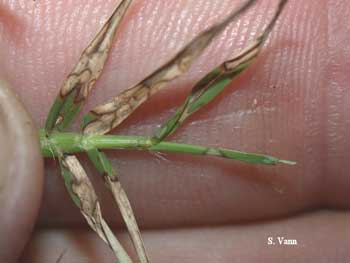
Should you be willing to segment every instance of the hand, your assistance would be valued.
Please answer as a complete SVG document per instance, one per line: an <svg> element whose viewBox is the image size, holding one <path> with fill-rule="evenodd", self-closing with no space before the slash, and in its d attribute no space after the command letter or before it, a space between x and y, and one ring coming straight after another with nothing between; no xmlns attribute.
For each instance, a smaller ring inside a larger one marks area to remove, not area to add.
<svg viewBox="0 0 350 263"><path fill-rule="evenodd" d="M149 229L144 232L145 243L153 262L274 262L294 259L303 262L337 258L341 262L350 256L344 248L350 239L347 230L349 214L345 212L329 212L326 208L349 208L349 142L348 99L348 36L347 19L350 5L345 1L319 3L315 0L301 2L291 0L254 66L240 77L223 95L208 107L194 115L171 139L177 141L228 147L235 149L272 154L281 158L299 161L296 167L265 167L248 165L226 160L176 155L155 156L149 153L120 151L111 155L118 170L130 199L140 226ZM5 1L0 7L2 29L0 75L11 83L39 127L43 126L45 118L62 82L78 59L81 52L96 32L115 5L115 1L106 1L100 4L90 1L61 2L45 1L27 2L22 6ZM232 0L212 1L134 1L118 34L112 56L86 107L87 110L142 79L171 57L196 34L230 11L236 2ZM46 161L44 195L37 228L21 258L23 262L54 262L64 252L61 262L93 262L97 260L112 261L112 253L89 229L66 193L56 162ZM234 24L212 45L187 74L141 108L117 130L118 134L151 134L174 110L194 83L209 70L254 38L268 19L277 1L263 0L238 23ZM88 163L84 161L90 176L100 195L106 216L117 228L123 225L101 180ZM297 247L268 245L268 237L273 237L276 242L278 236L298 240ZM30 201L26 208L34 212L38 205L37 196L32 199L21 190L16 199ZM29 173L26 178L37 178L37 193L41 192L40 176ZM0 200L5 204L14 199L7 195ZM9 251L19 243L12 242L4 250ZM40 166L41 158L29 162ZM18 221L10 220L15 230ZM14 211L9 216L18 218ZM251 222L247 225L237 224Z"/></svg>

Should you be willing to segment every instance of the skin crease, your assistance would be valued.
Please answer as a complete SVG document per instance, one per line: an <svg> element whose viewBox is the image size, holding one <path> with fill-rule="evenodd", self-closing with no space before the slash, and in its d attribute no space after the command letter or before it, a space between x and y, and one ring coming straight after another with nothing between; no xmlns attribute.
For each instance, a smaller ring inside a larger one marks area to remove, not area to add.
<svg viewBox="0 0 350 263"><path fill-rule="evenodd" d="M350 143L347 137L350 128L349 107L350 93L347 86L350 77L346 71L350 58L347 20L350 4L346 1L303 1L291 0L274 30L257 63L245 73L216 101L187 121L183 128L171 136L172 140L272 154L279 157L298 161L298 167L261 167L210 158L127 152L118 152L110 156L118 169L140 225L146 229L145 242L154 262L179 262L179 256L182 262L259 262L264 259L274 262L288 256L298 258L298 262L309 262L311 258L320 262L343 262L349 255L345 247L350 238L343 229L348 229L348 213L327 211L311 214L314 209L349 208L349 162ZM11 82L29 110L38 126L43 126L46 115L60 85L79 57L80 53L108 16L115 5L115 1L18 1L2 0L0 4L1 16L0 69L2 76ZM113 53L104 73L87 105L90 108L142 79L173 55L194 36L229 12L238 1L230 0L173 1L137 0L131 7L120 29ZM48 161L46 165L46 179L44 197L37 231L22 258L24 262L55 262L62 251L66 252L61 262L92 262L97 258L111 262L110 253L96 237L82 229L78 237L74 234L78 225L85 227L83 220L66 193L54 161ZM155 97L115 131L121 134L149 135L172 113L184 97L190 86L211 68L231 56L232 51L241 48L256 36L271 15L278 1L272 0L260 1L249 13L230 27L213 43L185 76L172 83L169 88ZM104 205L106 218L117 227L121 226L121 221L102 182L89 164L83 160ZM283 246L273 250L266 248L267 237L275 234L289 235L305 245L296 250ZM338 257L331 253L330 246L338 247ZM170 227L188 227L183 230L165 230ZM216 247L210 249L207 240L212 240ZM309 214L293 217L297 212ZM269 220L267 229L262 219ZM250 225L235 224L253 221ZM309 238L317 232L317 239ZM286 226L296 226L291 230Z"/></svg>

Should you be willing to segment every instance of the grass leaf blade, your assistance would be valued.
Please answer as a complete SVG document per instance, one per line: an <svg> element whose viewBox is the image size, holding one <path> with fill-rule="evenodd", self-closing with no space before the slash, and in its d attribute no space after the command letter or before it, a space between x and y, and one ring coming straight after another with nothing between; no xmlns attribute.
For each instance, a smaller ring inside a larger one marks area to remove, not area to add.
<svg viewBox="0 0 350 263"><path fill-rule="evenodd" d="M233 58L233 59L226 61L209 73L196 84L182 105L170 119L161 126L155 133L153 137L153 142L156 143L163 140L172 133L191 115L209 103L223 91L232 81L238 75L249 67L259 54L264 43L276 22L287 1L288 0L281 0L274 16L262 34L250 45Z"/></svg>
<svg viewBox="0 0 350 263"><path fill-rule="evenodd" d="M112 194L114 200L117 204L121 213L128 230L137 254L141 263L148 263L149 261L137 222L134 215L133 210L129 201L127 195L122 186L120 182L117 174L115 170L105 154L97 149L95 148L90 148L87 152L89 158L100 173L104 175L104 179L109 189Z"/></svg>
<svg viewBox="0 0 350 263"><path fill-rule="evenodd" d="M43 157L52 157L58 155L55 149L61 144L63 152L74 153L87 151L79 144L87 145L91 148L94 148L102 150L118 150L122 149L137 150L147 150L152 151L180 153L196 155L205 155L228 158L226 159L238 160L250 163L275 165L280 163L281 164L295 165L296 163L292 161L281 160L275 157L266 155L242 152L229 149L217 148L205 146L164 141L154 144L153 145L151 137L137 136L102 135L84 135L76 133L54 133L47 137L41 131L40 138Z"/></svg>
<svg viewBox="0 0 350 263"><path fill-rule="evenodd" d="M110 17L103 27L82 54L79 61L74 68L65 81L50 111L46 121L45 127L48 132L54 129L61 131L67 128L76 115L80 110L84 103L89 93L102 72L110 50L116 31L132 0L123 0Z"/></svg>
<svg viewBox="0 0 350 263"><path fill-rule="evenodd" d="M143 103L160 90L166 87L169 82L187 71L193 62L202 54L204 50L219 33L231 22L250 7L257 0L249 0L233 12L221 22L211 27L197 36L172 59L134 87L126 90L121 93L111 101L95 108L84 118L82 127L84 134L103 134L107 133L117 126L123 121L135 110Z"/></svg>
<svg viewBox="0 0 350 263"><path fill-rule="evenodd" d="M59 158L62 175L64 179L66 187L70 195L74 202L79 208L89 225L99 236L104 242L108 244L115 254L119 262L128 263L132 262L130 258L103 218L102 215L100 205L97 196L89 179L86 173L77 158L71 155L66 155Z"/></svg>

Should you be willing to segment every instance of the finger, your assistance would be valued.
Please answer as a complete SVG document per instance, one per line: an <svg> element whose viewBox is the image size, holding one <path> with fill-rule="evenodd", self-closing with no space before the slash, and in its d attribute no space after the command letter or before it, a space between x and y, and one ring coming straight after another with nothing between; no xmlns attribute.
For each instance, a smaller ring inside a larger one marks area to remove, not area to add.
<svg viewBox="0 0 350 263"><path fill-rule="evenodd" d="M120 167L121 180L143 225L148 227L171 225L196 224L211 224L279 216L324 205L340 205L348 208L348 177L344 176L350 169L344 159L349 148L347 137L348 124L344 121L348 102L347 80L344 67L333 67L345 64L346 50L344 43L338 46L336 56L329 52L328 40L332 39L332 46L344 35L348 35L346 27L339 27L343 23L334 21L329 26L327 14L317 0L302 2L294 0L290 2L265 47L261 58L252 69L243 76L214 104L191 119L171 138L177 141L228 147L241 150L265 153L299 162L299 166L291 168L265 168L209 158L193 158L162 154L161 158L145 153L120 152L114 156L114 163ZM99 26L100 17L107 14L112 8L114 1L107 1L96 7L92 1L78 1L57 5L50 1L25 4L25 10L43 10L35 15L21 19L26 26L22 40L12 39L20 48L13 45L6 54L8 64L0 66L18 83L25 84L28 88L19 91L32 111L38 123L43 123L46 114L59 86ZM115 44L114 51L106 70L93 95L95 99L90 101L90 107L99 104L112 94L124 89L142 79L168 59L197 33L216 21L219 16L227 14L238 1L204 1L139 1L132 7L121 27L119 39ZM208 50L188 74L146 105L117 131L121 134L152 134L181 102L190 86L211 68L231 55L233 49L241 47L259 33L278 1L266 0L261 2L237 24L228 29ZM51 168L47 168L49 177L42 217L42 224L83 223L66 195L53 161ZM330 6L329 12L346 14L350 3L341 0L336 6L326 1ZM90 168L93 182L103 192L104 186ZM116 218L112 205L106 207L110 220ZM11 69L17 69L21 74L22 78L10 73ZM106 193L102 197L103 203L110 203ZM38 89L40 102L32 91ZM338 89L332 89L336 77ZM77 12L82 14L79 19L74 16ZM327 121L327 114L332 118L332 122ZM335 195L334 188L340 189ZM36 61L31 64L24 61Z"/></svg>
<svg viewBox="0 0 350 263"><path fill-rule="evenodd" d="M40 153L39 145L37 139L37 131L28 113L13 92L8 83L0 79L0 143L1 147L0 156L0 231L0 262L15 262L29 238L39 210L41 199L43 179L43 160Z"/></svg>
<svg viewBox="0 0 350 263"><path fill-rule="evenodd" d="M284 220L279 220L245 225L204 228L145 231L144 235L146 244L152 262L172 263L181 262L191 263L202 262L214 262L218 263L237 262L248 263L263 262L316 262L325 263L331 261L346 262L350 255L344 244L348 244L350 234L348 224L350 217L349 213L323 211L318 213L304 215ZM30 263L45 262L55 262L64 263L68 262L87 263L99 261L108 262L113 262L113 255L94 234L83 229L75 230L50 229L37 232L35 237L22 256L22 262ZM126 235L120 235L125 242Z"/></svg>

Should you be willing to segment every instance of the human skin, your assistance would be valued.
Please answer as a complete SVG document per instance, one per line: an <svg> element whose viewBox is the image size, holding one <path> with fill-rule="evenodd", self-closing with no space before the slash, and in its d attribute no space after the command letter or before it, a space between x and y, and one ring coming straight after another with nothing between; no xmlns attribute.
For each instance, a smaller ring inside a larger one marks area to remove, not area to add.
<svg viewBox="0 0 350 263"><path fill-rule="evenodd" d="M249 165L227 160L167 154L159 156L148 153L119 151L110 155L118 170L133 207L140 226L144 229L145 242L153 262L259 262L285 259L289 262L309 262L311 258L320 262L344 262L348 256L349 228L349 214L344 211L327 211L326 209L349 209L349 161L350 143L347 137L350 130L349 106L350 92L347 86L350 77L347 71L350 62L348 17L350 9L349 1L304 1L290 0L257 62L231 85L214 103L191 118L170 139L175 141L218 146L248 151L266 153L285 159L298 161L298 166L265 167ZM116 1L19 1L1 0L0 5L0 77L9 81L38 126L42 127L51 104L61 84L78 59L81 52L108 16L115 5ZM194 36L229 12L239 1L228 0L174 1L140 0L133 3L120 29L105 70L86 106L90 108L142 79L171 57ZM36 229L22 257L23 262L53 262L65 251L61 262L95 262L96 258L111 262L111 253L89 230L65 190L55 161L45 161L44 196ZM180 104L189 88L210 69L231 56L232 52L241 48L260 33L278 2L274 0L261 0L252 10L226 30L206 51L189 72L143 106L114 132L121 134L150 135ZM106 217L116 229L122 226L121 220L102 181L86 160L82 159L93 183L99 193ZM267 237L279 235L294 238L301 244L295 248L285 246L267 247ZM33 201L33 207L27 206L28 214L34 212L39 201ZM19 219L13 214L13 225Z"/></svg>
<svg viewBox="0 0 350 263"><path fill-rule="evenodd" d="M0 229L0 262L9 262L17 255L21 253L29 237L38 213L42 193L44 168L41 156L39 144L37 140L37 131L30 116L13 92L8 83L0 80L0 143L1 147L0 156L0 204L1 212L0 216L1 220ZM20 235L14 235L17 231Z"/></svg>

